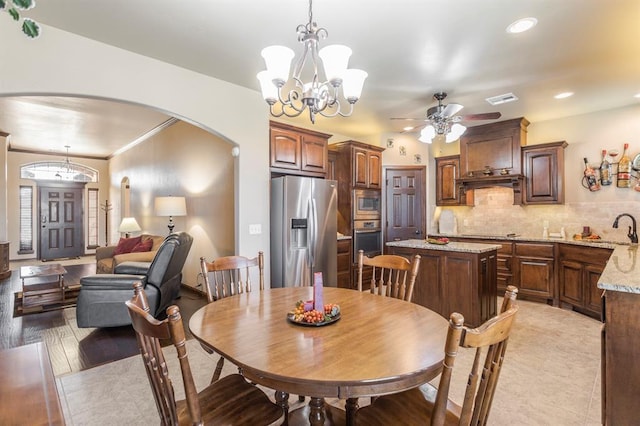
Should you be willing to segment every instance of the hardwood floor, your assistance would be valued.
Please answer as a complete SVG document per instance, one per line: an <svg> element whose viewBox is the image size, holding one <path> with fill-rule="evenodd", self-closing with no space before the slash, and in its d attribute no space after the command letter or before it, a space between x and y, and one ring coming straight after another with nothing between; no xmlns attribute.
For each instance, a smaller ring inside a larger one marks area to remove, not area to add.
<svg viewBox="0 0 640 426"><path fill-rule="evenodd" d="M0 281L0 349L10 348L41 341L46 342L56 376L57 375L79 371L134 355L139 354L134 332L130 326L100 329L81 329L77 327L75 319L75 308L70 308L13 317L14 307L14 293L21 290L19 271L14 270L10 278ZM180 298L174 303L180 308L185 325L185 329L188 333L188 320L195 311L206 303L206 298L195 291L183 288ZM79 283L81 277L95 273L95 263L65 266L67 273L64 277L66 284Z"/></svg>

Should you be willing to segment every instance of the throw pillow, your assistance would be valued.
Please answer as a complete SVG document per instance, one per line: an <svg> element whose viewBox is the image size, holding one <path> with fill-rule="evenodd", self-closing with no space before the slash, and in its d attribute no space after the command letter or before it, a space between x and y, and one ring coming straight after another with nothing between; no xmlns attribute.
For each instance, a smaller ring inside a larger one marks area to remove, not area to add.
<svg viewBox="0 0 640 426"><path fill-rule="evenodd" d="M113 255L125 254L126 253L130 253L135 246L141 242L141 236L137 237L131 238L120 238Z"/></svg>
<svg viewBox="0 0 640 426"><path fill-rule="evenodd" d="M134 246L131 252L146 252L150 251L153 245L153 241L152 239L148 239L146 240L141 242Z"/></svg>

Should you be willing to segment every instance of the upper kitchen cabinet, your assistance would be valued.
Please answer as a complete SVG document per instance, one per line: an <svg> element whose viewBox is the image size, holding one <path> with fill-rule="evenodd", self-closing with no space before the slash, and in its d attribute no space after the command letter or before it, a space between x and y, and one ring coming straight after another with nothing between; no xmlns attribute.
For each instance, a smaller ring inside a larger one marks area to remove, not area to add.
<svg viewBox="0 0 640 426"><path fill-rule="evenodd" d="M270 165L272 174L278 175L287 174L318 177L325 177L327 172L328 156L328 140L331 135L292 126L277 122L270 121Z"/></svg>
<svg viewBox="0 0 640 426"><path fill-rule="evenodd" d="M475 189L496 186L504 186L514 189L514 204L523 204L523 199L522 195L524 178L522 174L522 146L526 145L526 134L529 121L522 117L514 119L468 128L460 139L460 173L459 186L463 199Z"/></svg>
<svg viewBox="0 0 640 426"><path fill-rule="evenodd" d="M459 189L456 181L460 176L460 155L447 156L435 158L436 172L436 206L452 206L461 205L461 201Z"/></svg>
<svg viewBox="0 0 640 426"><path fill-rule="evenodd" d="M350 140L331 145L330 149L337 153L336 170L336 176L338 180L350 182L352 188L382 189L382 153L385 148L370 145L360 142Z"/></svg>
<svg viewBox="0 0 640 426"><path fill-rule="evenodd" d="M568 144L563 141L544 144L528 146L522 148L523 161L523 172L525 176L525 200L526 204L564 204L564 150Z"/></svg>

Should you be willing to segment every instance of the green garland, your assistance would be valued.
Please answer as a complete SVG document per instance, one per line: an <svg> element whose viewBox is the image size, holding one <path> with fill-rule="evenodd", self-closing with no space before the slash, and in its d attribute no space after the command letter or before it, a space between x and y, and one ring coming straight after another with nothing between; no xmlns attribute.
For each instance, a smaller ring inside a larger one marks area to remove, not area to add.
<svg viewBox="0 0 640 426"><path fill-rule="evenodd" d="M0 0L0 9L5 11L16 21L20 21L20 11L25 11L35 7L35 0L11 0L10 2L7 0ZM31 38L35 38L39 36L40 32L40 26L36 22L29 18L22 18L22 30L24 34Z"/></svg>

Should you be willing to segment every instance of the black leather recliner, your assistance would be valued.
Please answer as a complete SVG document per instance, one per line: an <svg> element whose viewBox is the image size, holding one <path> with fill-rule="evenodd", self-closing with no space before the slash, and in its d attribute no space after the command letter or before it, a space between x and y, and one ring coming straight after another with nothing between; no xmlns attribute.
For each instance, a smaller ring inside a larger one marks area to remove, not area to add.
<svg viewBox="0 0 640 426"><path fill-rule="evenodd" d="M81 278L80 282L81 286L77 302L77 325L82 328L89 327L114 327L132 324L125 302L131 298L133 284L137 281L142 282L149 301L150 313L155 317L163 315L166 308L178 297L181 283L182 270L194 238L185 232L169 234L163 242L151 263L137 262L125 262L117 266L114 274L97 274Z"/></svg>

